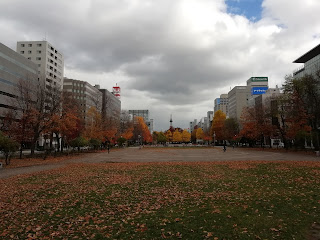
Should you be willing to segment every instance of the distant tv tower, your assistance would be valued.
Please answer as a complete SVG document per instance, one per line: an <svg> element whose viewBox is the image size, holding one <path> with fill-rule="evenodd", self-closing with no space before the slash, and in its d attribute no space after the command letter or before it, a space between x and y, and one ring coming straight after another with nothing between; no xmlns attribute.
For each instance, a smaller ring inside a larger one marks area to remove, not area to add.
<svg viewBox="0 0 320 240"><path fill-rule="evenodd" d="M116 82L116 86L113 87L113 93L116 97L120 99L121 88L119 86L118 87Z"/></svg>
<svg viewBox="0 0 320 240"><path fill-rule="evenodd" d="M172 113L170 116L170 128L174 127L172 125L173 120L172 122Z"/></svg>

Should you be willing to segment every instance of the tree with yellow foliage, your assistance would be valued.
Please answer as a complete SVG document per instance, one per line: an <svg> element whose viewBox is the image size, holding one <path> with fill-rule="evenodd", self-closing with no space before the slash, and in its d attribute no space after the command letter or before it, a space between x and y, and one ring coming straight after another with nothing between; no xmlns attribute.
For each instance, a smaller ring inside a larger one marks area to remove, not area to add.
<svg viewBox="0 0 320 240"><path fill-rule="evenodd" d="M201 129L203 128L198 128L196 134L196 139L199 140L203 140L204 134L203 130Z"/></svg>
<svg viewBox="0 0 320 240"><path fill-rule="evenodd" d="M166 138L168 142L172 142L173 140L173 135L171 131L169 130L168 129L165 133Z"/></svg>
<svg viewBox="0 0 320 240"><path fill-rule="evenodd" d="M182 142L182 135L177 128L173 134L173 142Z"/></svg>
<svg viewBox="0 0 320 240"><path fill-rule="evenodd" d="M215 133L215 139L218 140L224 140L225 136L224 131L225 133L225 123L224 125L226 118L226 114L224 113L220 110L216 111L218 112L215 112L212 123L211 130L210 132L211 136Z"/></svg>
<svg viewBox="0 0 320 240"><path fill-rule="evenodd" d="M191 141L191 135L185 128L182 133L182 142L186 143Z"/></svg>

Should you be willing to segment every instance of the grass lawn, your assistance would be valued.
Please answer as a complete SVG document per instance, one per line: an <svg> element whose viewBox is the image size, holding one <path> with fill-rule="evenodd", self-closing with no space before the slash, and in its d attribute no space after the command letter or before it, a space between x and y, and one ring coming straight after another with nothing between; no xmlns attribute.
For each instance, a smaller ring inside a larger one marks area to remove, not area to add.
<svg viewBox="0 0 320 240"><path fill-rule="evenodd" d="M95 164L76 164L46 172L0 180L0 239L318 239L316 230L320 225L320 163L310 162L223 162L203 163L139 163Z"/></svg>

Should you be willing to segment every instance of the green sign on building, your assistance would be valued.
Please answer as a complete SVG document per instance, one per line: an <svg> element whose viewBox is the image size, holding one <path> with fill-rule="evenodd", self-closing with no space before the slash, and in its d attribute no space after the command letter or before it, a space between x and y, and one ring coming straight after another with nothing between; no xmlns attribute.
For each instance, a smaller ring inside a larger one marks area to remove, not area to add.
<svg viewBox="0 0 320 240"><path fill-rule="evenodd" d="M268 77L252 77L250 78L252 82L265 82L266 81L267 82L268 81Z"/></svg>

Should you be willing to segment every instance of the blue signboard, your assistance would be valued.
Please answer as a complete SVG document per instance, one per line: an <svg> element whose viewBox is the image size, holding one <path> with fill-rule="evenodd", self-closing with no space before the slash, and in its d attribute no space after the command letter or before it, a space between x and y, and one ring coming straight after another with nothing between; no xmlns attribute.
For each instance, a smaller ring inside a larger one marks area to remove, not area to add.
<svg viewBox="0 0 320 240"><path fill-rule="evenodd" d="M268 89L268 87L252 87L251 92L252 95L258 95L265 94Z"/></svg>

